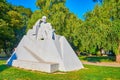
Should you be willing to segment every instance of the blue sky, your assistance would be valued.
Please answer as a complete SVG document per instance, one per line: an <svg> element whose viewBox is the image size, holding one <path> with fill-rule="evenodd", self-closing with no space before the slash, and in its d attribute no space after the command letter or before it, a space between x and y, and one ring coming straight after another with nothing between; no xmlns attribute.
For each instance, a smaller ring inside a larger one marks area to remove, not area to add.
<svg viewBox="0 0 120 80"><path fill-rule="evenodd" d="M70 9L69 10L75 14L80 18L83 19L83 15L88 11L92 10L94 8L95 4L92 0L66 0L66 7Z"/></svg>
<svg viewBox="0 0 120 80"><path fill-rule="evenodd" d="M80 18L83 19L83 15L88 11L92 10L94 8L95 4L92 0L66 0L66 7L69 8L70 12L72 12ZM36 0L6 0L9 2L13 4L14 5L21 5L27 8L31 8L32 11L36 11L34 10L38 9L35 5Z"/></svg>

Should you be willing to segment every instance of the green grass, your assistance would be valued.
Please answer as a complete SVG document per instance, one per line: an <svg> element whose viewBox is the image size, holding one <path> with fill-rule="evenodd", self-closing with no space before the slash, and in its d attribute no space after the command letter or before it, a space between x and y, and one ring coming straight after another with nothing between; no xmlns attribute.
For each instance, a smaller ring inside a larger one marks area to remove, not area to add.
<svg viewBox="0 0 120 80"><path fill-rule="evenodd" d="M67 72L57 72L50 74L51 73L46 73L37 71L33 71L21 69L13 67L6 66L5 63L7 61L3 60L0 60L0 80L120 80L120 66L119 68L109 67L104 67L88 65L84 65L85 68L77 71Z"/></svg>
<svg viewBox="0 0 120 80"><path fill-rule="evenodd" d="M84 61L93 62L114 62L115 60L115 56L79 56L79 59Z"/></svg>

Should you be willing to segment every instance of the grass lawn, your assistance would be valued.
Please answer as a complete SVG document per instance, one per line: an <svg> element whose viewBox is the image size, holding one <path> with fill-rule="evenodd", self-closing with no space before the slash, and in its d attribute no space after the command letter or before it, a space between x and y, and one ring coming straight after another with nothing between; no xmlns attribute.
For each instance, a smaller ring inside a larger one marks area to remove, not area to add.
<svg viewBox="0 0 120 80"><path fill-rule="evenodd" d="M84 65L85 68L77 71L67 72L56 72L51 74L37 71L26 70L13 67L6 66L5 63L7 61L3 60L0 60L0 80L120 80L120 67L117 68L116 66L116 68L112 67L106 67L98 66L88 65Z"/></svg>
<svg viewBox="0 0 120 80"><path fill-rule="evenodd" d="M114 62L115 60L115 56L79 56L79 59L84 61L93 62Z"/></svg>

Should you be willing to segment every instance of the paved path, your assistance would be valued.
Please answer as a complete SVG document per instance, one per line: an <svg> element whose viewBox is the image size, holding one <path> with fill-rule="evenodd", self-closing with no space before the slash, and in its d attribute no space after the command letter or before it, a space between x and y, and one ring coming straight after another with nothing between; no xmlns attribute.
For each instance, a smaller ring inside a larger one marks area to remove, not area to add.
<svg viewBox="0 0 120 80"><path fill-rule="evenodd" d="M86 64L99 66L105 66L116 67L120 67L120 63L112 62L92 62L82 61L83 64Z"/></svg>

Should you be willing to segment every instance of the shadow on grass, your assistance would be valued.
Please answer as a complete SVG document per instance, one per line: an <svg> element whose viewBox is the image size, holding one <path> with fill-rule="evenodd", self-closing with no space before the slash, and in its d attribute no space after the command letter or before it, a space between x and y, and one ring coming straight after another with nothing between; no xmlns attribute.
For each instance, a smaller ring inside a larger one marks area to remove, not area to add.
<svg viewBox="0 0 120 80"><path fill-rule="evenodd" d="M85 56L87 57L80 58L80 59L90 62L111 62L115 61L115 56Z"/></svg>
<svg viewBox="0 0 120 80"><path fill-rule="evenodd" d="M0 72L1 72L11 67L6 65L7 64L3 64L1 65L0 66Z"/></svg>
<svg viewBox="0 0 120 80"><path fill-rule="evenodd" d="M6 60L9 58L0 58L0 72L1 72L9 68L11 67L7 65L6 64Z"/></svg>

